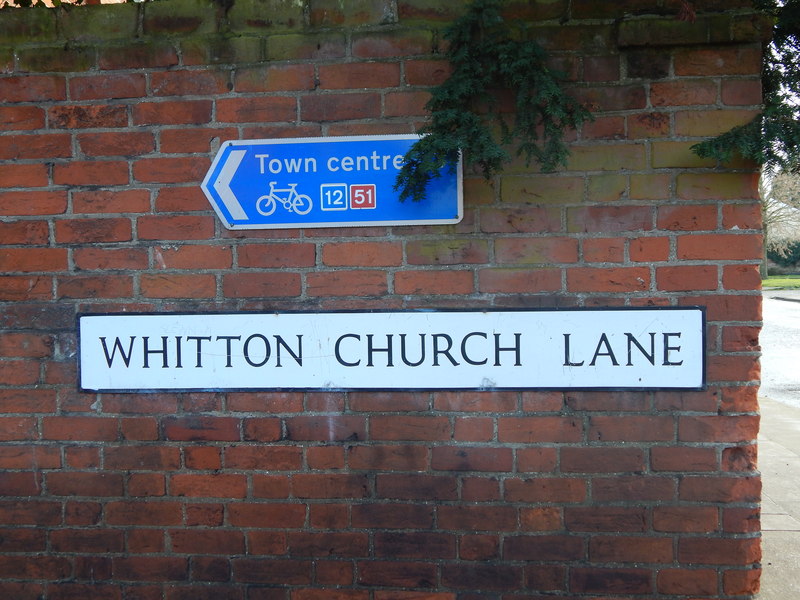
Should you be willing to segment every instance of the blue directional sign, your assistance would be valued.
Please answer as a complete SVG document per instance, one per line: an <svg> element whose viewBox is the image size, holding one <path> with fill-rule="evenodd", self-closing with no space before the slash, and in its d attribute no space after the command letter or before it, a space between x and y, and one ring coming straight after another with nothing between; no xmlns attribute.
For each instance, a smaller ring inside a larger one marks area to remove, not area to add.
<svg viewBox="0 0 800 600"><path fill-rule="evenodd" d="M227 229L267 229L385 225L451 224L459 222L463 215L462 169L460 161L454 173L446 169L428 185L427 196L420 202L401 202L394 186L405 155L419 135L393 135L389 136L371 136L227 141L222 145L202 184L202 189Z"/></svg>

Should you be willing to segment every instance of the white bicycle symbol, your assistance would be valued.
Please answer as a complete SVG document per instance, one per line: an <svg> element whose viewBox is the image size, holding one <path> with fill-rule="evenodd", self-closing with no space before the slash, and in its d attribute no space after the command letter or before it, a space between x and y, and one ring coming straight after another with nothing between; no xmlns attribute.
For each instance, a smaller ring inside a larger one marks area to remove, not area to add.
<svg viewBox="0 0 800 600"><path fill-rule="evenodd" d="M268 216L274 213L276 209L279 200L284 208L289 212L294 212L300 215L304 215L311 211L313 204L311 199L308 195L298 194L296 189L297 183L292 184L286 189L275 189L276 181L270 182L270 189L269 194L261 196L257 201L256 206L257 211L264 216ZM283 197L277 194L289 193Z"/></svg>

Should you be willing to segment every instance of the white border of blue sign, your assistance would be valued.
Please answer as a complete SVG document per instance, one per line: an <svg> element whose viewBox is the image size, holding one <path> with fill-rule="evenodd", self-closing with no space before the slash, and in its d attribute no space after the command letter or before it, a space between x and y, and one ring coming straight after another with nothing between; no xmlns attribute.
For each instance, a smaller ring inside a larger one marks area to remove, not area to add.
<svg viewBox="0 0 800 600"><path fill-rule="evenodd" d="M421 136L415 134L236 140L223 142L201 185L202 189L224 226L229 230L424 225L443 225L459 223L463 217L463 167L461 159L453 171L445 169L429 183L426 197L421 202L399 202L399 192L393 189L402 162L401 158Z"/></svg>

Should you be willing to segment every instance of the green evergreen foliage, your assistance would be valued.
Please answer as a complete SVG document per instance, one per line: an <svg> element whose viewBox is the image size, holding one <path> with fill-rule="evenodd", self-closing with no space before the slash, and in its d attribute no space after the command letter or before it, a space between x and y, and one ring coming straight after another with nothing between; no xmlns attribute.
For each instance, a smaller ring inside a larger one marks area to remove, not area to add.
<svg viewBox="0 0 800 600"><path fill-rule="evenodd" d="M432 96L426 106L431 115L430 122L422 128L423 138L413 145L398 176L395 188L401 190L400 199L423 200L428 183L445 169L455 169L460 152L467 164L478 166L488 180L513 157L505 147L516 143L516 155L525 157L527 165L536 160L544 171L551 171L567 161L568 150L562 139L565 129L577 127L591 117L588 111L561 88L562 77L547 65L547 53L532 37L532 31L520 22L513 29L500 14L501 0L474 0L465 15L453 23L443 34L448 43L447 56L453 68L452 76L432 91ZM511 90L516 109L512 120L502 114L499 105L503 92Z"/></svg>
<svg viewBox="0 0 800 600"><path fill-rule="evenodd" d="M699 156L728 162L737 154L756 161L768 170L800 171L800 0L758 0L755 6L771 15L775 21L772 43L765 48L762 71L764 109L753 121L692 147Z"/></svg>
<svg viewBox="0 0 800 600"><path fill-rule="evenodd" d="M790 242L785 248L778 249L776 248L767 248L767 257L780 266L787 267L792 267L800 263L800 242Z"/></svg>

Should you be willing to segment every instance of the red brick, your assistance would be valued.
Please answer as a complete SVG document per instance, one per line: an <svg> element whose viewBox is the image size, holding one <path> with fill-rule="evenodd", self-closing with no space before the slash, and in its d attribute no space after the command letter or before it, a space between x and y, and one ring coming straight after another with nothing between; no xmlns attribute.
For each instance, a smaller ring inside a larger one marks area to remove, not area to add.
<svg viewBox="0 0 800 600"><path fill-rule="evenodd" d="M173 552L184 554L196 554L199 548L205 548L211 550L216 554L243 554L245 549L244 534L241 530L218 529L214 530L193 530L177 529L169 532Z"/></svg>
<svg viewBox="0 0 800 600"><path fill-rule="evenodd" d="M181 246L153 248L155 263L163 269L193 269L197 270L214 269L226 269L232 267L232 250L230 246L206 246L185 245Z"/></svg>
<svg viewBox="0 0 800 600"><path fill-rule="evenodd" d="M480 211L480 230L487 233L534 233L557 232L561 230L561 211L555 207L539 206L527 206L522 208L508 207L499 208L488 207Z"/></svg>
<svg viewBox="0 0 800 600"><path fill-rule="evenodd" d="M23 191L25 192L0 192L0 211L7 216L25 215L32 216L37 215L60 214L66 212L67 202L67 192ZM0 181L2 181L3 169L0 167Z"/></svg>
<svg viewBox="0 0 800 600"><path fill-rule="evenodd" d="M146 154L152 152L155 146L154 136L148 132L104 132L102 133L93 133L81 134L77 136L81 151L87 156L132 156Z"/></svg>
<svg viewBox="0 0 800 600"><path fill-rule="evenodd" d="M181 157L169 158L147 158L136 161L133 167L134 180L151 183L185 183L201 181L209 167L208 159L193 157L185 158Z"/></svg>
<svg viewBox="0 0 800 600"><path fill-rule="evenodd" d="M397 503L383 504L369 503L371 504L356 504L352 506L352 525L356 528L399 529L432 529L434 506L425 504L401 504Z"/></svg>
<svg viewBox="0 0 800 600"><path fill-rule="evenodd" d="M47 243L49 238L49 229L46 221L27 221L12 221L0 223L0 239L4 245L43 245Z"/></svg>
<svg viewBox="0 0 800 600"><path fill-rule="evenodd" d="M401 243L396 242L343 242L339 243L328 243L323 246L322 253L322 261L324 265L334 267L338 266L359 267L399 266L402 262L403 255Z"/></svg>
<svg viewBox="0 0 800 600"><path fill-rule="evenodd" d="M447 533L435 532L378 532L375 536L375 556L391 558L423 558L454 559L456 554L456 536Z"/></svg>
<svg viewBox="0 0 800 600"><path fill-rule="evenodd" d="M452 294L457 295L471 294L474 290L473 271L459 270L450 271L403 271L395 274L395 292L399 294L432 295Z"/></svg>
<svg viewBox="0 0 800 600"><path fill-rule="evenodd" d="M600 232L606 234L627 231L647 231L652 229L653 216L651 207L637 206L616 207L612 206L594 206L568 209L567 217L568 221L568 232Z"/></svg>
<svg viewBox="0 0 800 600"><path fill-rule="evenodd" d="M188 574L188 560L184 558L163 556L157 557L117 556L113 558L113 570L115 581L148 581L152 582L165 581L185 581Z"/></svg>
<svg viewBox="0 0 800 600"><path fill-rule="evenodd" d="M52 440L77 441L81 440L88 441L113 441L118 439L118 422L116 418L94 417L51 416L43 418L42 429L43 438Z"/></svg>
<svg viewBox="0 0 800 600"><path fill-rule="evenodd" d="M498 438L501 442L510 443L543 443L554 442L559 443L580 442L583 438L583 429L580 420L573 418L540 416L542 417L507 417L498 419Z"/></svg>
<svg viewBox="0 0 800 600"><path fill-rule="evenodd" d="M568 531L598 532L644 532L646 527L646 509L633 507L565 507L565 523Z"/></svg>
<svg viewBox="0 0 800 600"><path fill-rule="evenodd" d="M150 76L150 84L153 96L187 96L191 95L204 96L211 96L224 94L228 91L229 73L225 71L197 70L169 70L153 72Z"/></svg>
<svg viewBox="0 0 800 600"><path fill-rule="evenodd" d="M679 418L678 436L681 441L690 442L708 441L734 443L750 442L756 439L759 425L759 416L724 416L718 415L716 416L684 416Z"/></svg>
<svg viewBox="0 0 800 600"><path fill-rule="evenodd" d="M579 473L636 472L644 470L644 456L642 450L637 448L596 446L598 447L563 447L560 451L560 464L562 472Z"/></svg>
<svg viewBox="0 0 800 600"><path fill-rule="evenodd" d="M432 587L436 584L438 567L434 564L423 562L414 562L394 561L390 562L376 561L359 561L358 566L358 584L372 586L381 586L427 588Z"/></svg>
<svg viewBox="0 0 800 600"><path fill-rule="evenodd" d="M320 122L376 118L380 117L381 105L380 95L376 93L338 93L334 94L323 94L300 97L300 118L304 121L316 121ZM293 121L295 117L291 116L285 120Z"/></svg>
<svg viewBox="0 0 800 600"><path fill-rule="evenodd" d="M761 235L735 234L731 235L707 234L705 235L688 235L680 236L677 241L677 255L678 259L695 260L757 260L763 255Z"/></svg>
<svg viewBox="0 0 800 600"><path fill-rule="evenodd" d="M233 446L225 449L225 467L233 469L258 469L268 465L270 471L299 470L302 466L302 450L298 448L275 446Z"/></svg>
<svg viewBox="0 0 800 600"><path fill-rule="evenodd" d="M85 276L57 277L57 290L56 294L59 299L70 298L127 298L133 294L133 278L128 275L115 276L107 275L101 276Z"/></svg>
<svg viewBox="0 0 800 600"><path fill-rule="evenodd" d="M234 128L211 128L189 129L185 128L173 129L161 129L160 134L160 149L162 153L181 153L193 152L208 153L212 151L217 143L229 140L235 140L239 138L238 131Z"/></svg>
<svg viewBox="0 0 800 600"><path fill-rule="evenodd" d="M55 164L53 172L53 182L58 185L85 185L89 186L108 185L124 185L129 183L128 166L126 162L114 161L75 161L67 164Z"/></svg>
<svg viewBox="0 0 800 600"><path fill-rule="evenodd" d="M140 98L146 95L146 81L144 73L105 73L101 75L89 75L72 77L69 82L70 96L73 100L103 100L121 98Z"/></svg>
<svg viewBox="0 0 800 600"><path fill-rule="evenodd" d="M47 473L46 480L49 493L58 496L112 497L123 495L124 483L122 475L115 473L64 471Z"/></svg>
<svg viewBox="0 0 800 600"><path fill-rule="evenodd" d="M399 86L400 80L400 63L378 62L353 62L355 63L322 65L319 68L319 84L322 89L344 89L351 90L355 88L359 89L376 88L381 89Z"/></svg>
<svg viewBox="0 0 800 600"><path fill-rule="evenodd" d="M760 48L751 45L743 47L739 46L727 47L701 48L682 49L676 52L674 58L674 66L675 74L680 76L739 75L751 75L758 72L760 68L761 54Z"/></svg>
<svg viewBox="0 0 800 600"><path fill-rule="evenodd" d="M759 265L729 265L723 266L723 287L727 290L759 290L761 287L761 279L759 269Z"/></svg>
<svg viewBox="0 0 800 600"><path fill-rule="evenodd" d="M242 273L225 275L223 279L223 294L229 298L239 298L284 297L299 296L301 292L301 279L299 274L295 273Z"/></svg>
<svg viewBox="0 0 800 600"><path fill-rule="evenodd" d="M567 270L567 285L569 290L573 292L626 292L643 291L649 288L650 282L650 272L648 268L641 267L615 268L581 268L575 267Z"/></svg>
<svg viewBox="0 0 800 600"><path fill-rule="evenodd" d="M713 265L700 265L696 266L680 266L660 267L656 268L657 286L659 290L672 292L681 291L708 290L716 290L718 286L717 273L717 267Z"/></svg>
<svg viewBox="0 0 800 600"><path fill-rule="evenodd" d="M442 570L442 582L446 587L464 590L499 590L512 592L519 590L522 586L522 567L500 563L479 563L464 563L446 564Z"/></svg>
<svg viewBox="0 0 800 600"><path fill-rule="evenodd" d="M106 218L102 219L95 218L91 219L77 219L57 221L55 225L56 242L65 244L78 243L124 242L132 240L132 229L130 220L123 218Z"/></svg>
<svg viewBox="0 0 800 600"><path fill-rule="evenodd" d="M592 416L590 420L590 427L588 433L588 440L633 442L640 441L669 441L674 439L674 421L672 417L626 416L616 416L612 417L600 416Z"/></svg>
<svg viewBox="0 0 800 600"><path fill-rule="evenodd" d="M479 291L485 293L530 293L559 291L561 287L561 273L560 269L539 268L535 269L522 269L505 268L501 269L481 269L478 273L478 279Z"/></svg>
<svg viewBox="0 0 800 600"><path fill-rule="evenodd" d="M348 453L348 463L350 468L356 470L405 471L425 471L428 465L428 450L421 446L392 446L372 445L370 446L353 446Z"/></svg>
<svg viewBox="0 0 800 600"><path fill-rule="evenodd" d="M694 231L713 230L717 228L717 207L712 205L679 205L675 206L662 206L658 208L657 228L675 231ZM688 238L683 236L679 239Z"/></svg>
<svg viewBox="0 0 800 600"><path fill-rule="evenodd" d="M128 126L127 108L122 105L66 105L62 106L55 106L48 109L48 118L51 129L111 128L119 128Z"/></svg>
<svg viewBox="0 0 800 600"><path fill-rule="evenodd" d="M690 501L715 502L756 502L760 499L761 483L758 477L726 476L715 477L711 476L702 477L698 476L684 478L680 483L679 496L681 500Z"/></svg>
<svg viewBox="0 0 800 600"><path fill-rule="evenodd" d="M554 503L583 502L587 496L587 485L585 480L574 478L550 477L539 477L531 480L507 479L505 487L505 499L512 502L522 502L537 503L542 502Z"/></svg>
<svg viewBox="0 0 800 600"><path fill-rule="evenodd" d="M171 474L169 487L171 495L205 498L209 497L224 498L244 498L247 493L247 481L244 475L220 473L212 474Z"/></svg>
<svg viewBox="0 0 800 600"><path fill-rule="evenodd" d="M375 415L370 418L370 440L408 441L429 441L446 440L450 438L450 423L448 418L436 416L383 416Z"/></svg>
<svg viewBox="0 0 800 600"><path fill-rule="evenodd" d="M332 555L338 557L366 557L369 553L369 538L367 534L362 532L290 532L288 538L288 553L294 557L326 557Z"/></svg>
<svg viewBox="0 0 800 600"><path fill-rule="evenodd" d="M78 213L125 213L150 212L150 194L148 190L130 189L132 190L103 190L77 191L73 192L73 212Z"/></svg>
<svg viewBox="0 0 800 600"><path fill-rule="evenodd" d="M66 134L40 134L36 135L22 135L4 136L4 144L0 150L0 160L14 160L60 158L68 158L72 156L72 148L70 136Z"/></svg>
<svg viewBox="0 0 800 600"><path fill-rule="evenodd" d="M672 537L650 538L645 538L626 536L597 536L590 539L589 552L590 561L599 562L632 563L669 563L673 562Z"/></svg>
<svg viewBox="0 0 800 600"><path fill-rule="evenodd" d="M50 542L53 552L76 552L105 554L122 552L124 548L124 541L123 532L119 530L111 530L95 529L91 530L71 529L63 529L50 532Z"/></svg>
<svg viewBox="0 0 800 600"><path fill-rule="evenodd" d="M71 574L71 562L68 558L43 555L6 555L0 557L0 577L7 579L27 579L31 580L42 579L54 581L68 579Z"/></svg>
<svg viewBox="0 0 800 600"><path fill-rule="evenodd" d="M354 270L347 271L313 272L306 276L308 296L320 296L324 297L339 296L381 296L387 293L388 288L387 275L382 271Z"/></svg>
<svg viewBox="0 0 800 600"><path fill-rule="evenodd" d="M17 272L27 272L59 271L67 269L66 250L61 248L7 248L0 250L0 268L4 273Z"/></svg>
<svg viewBox="0 0 800 600"><path fill-rule="evenodd" d="M399 56L422 55L429 55L432 47L431 32L420 30L411 30L409 31L401 31L391 34L385 34L365 33L354 36L352 52L354 56L361 58L393 58Z"/></svg>
<svg viewBox="0 0 800 600"><path fill-rule="evenodd" d="M687 173L677 175L677 193L679 198L685 200L726 200L751 199L757 197L757 189L758 175L749 173L742 174L736 173L707 173L701 174Z"/></svg>
<svg viewBox="0 0 800 600"><path fill-rule="evenodd" d="M632 476L597 477L592 480L592 495L594 500L601 502L617 501L636 502L670 501L676 497L676 487L673 478L668 476L662 477L635 475Z"/></svg>
<svg viewBox="0 0 800 600"><path fill-rule="evenodd" d="M448 62L444 60L440 60L420 59L421 60L406 60L404 64L405 76L406 80L409 85L435 86L440 84L447 79L453 69Z"/></svg>
<svg viewBox="0 0 800 600"><path fill-rule="evenodd" d="M495 241L495 256L498 263L503 264L533 264L572 263L578 261L578 244L577 239L548 237L546 238L500 238Z"/></svg>
<svg viewBox="0 0 800 600"><path fill-rule="evenodd" d="M217 122L224 123L294 123L297 118L297 107L295 98L286 96L263 96L259 97L217 99Z"/></svg>
<svg viewBox="0 0 800 600"><path fill-rule="evenodd" d="M177 215L146 215L138 218L137 223L137 231L139 239L146 240L201 240L213 237L215 224L212 216Z"/></svg>
<svg viewBox="0 0 800 600"><path fill-rule="evenodd" d="M456 500L458 496L457 482L454 477L422 474L378 474L377 479L377 493L379 497L400 500Z"/></svg>
<svg viewBox="0 0 800 600"><path fill-rule="evenodd" d="M426 410L429 406L430 399L426 393L404 392L350 392L348 396L350 410L358 412L412 411Z"/></svg>
<svg viewBox="0 0 800 600"><path fill-rule="evenodd" d="M163 425L164 435L167 440L192 441L236 441L240 440L239 426L240 420L232 417L199 416L171 417L164 420Z"/></svg>
<svg viewBox="0 0 800 600"><path fill-rule="evenodd" d="M274 559L267 561L256 559L237 558L232 561L235 580L241 582L289 585L311 584L312 561Z"/></svg>
<svg viewBox="0 0 800 600"><path fill-rule="evenodd" d="M751 106L760 105L762 101L762 87L760 79L751 79L747 80L741 79L728 79L721 81L721 89L720 93L723 104L731 106L740 106L747 105Z"/></svg>
<svg viewBox="0 0 800 600"><path fill-rule="evenodd" d="M44 109L37 106L0 106L0 131L19 131L34 130L44 128L45 124L45 114Z"/></svg>
<svg viewBox="0 0 800 600"><path fill-rule="evenodd" d="M648 594L652 592L651 571L644 569L636 569L588 567L572 569L570 576L570 589L575 593L584 594L588 593L603 594Z"/></svg>
<svg viewBox="0 0 800 600"><path fill-rule="evenodd" d="M446 530L467 531L514 531L517 526L517 512L515 508L510 506L502 506L480 505L473 506L465 505L441 506L438 510L438 521L439 527Z"/></svg>
<svg viewBox="0 0 800 600"><path fill-rule="evenodd" d="M650 84L650 101L653 106L677 106L684 105L691 106L716 104L717 88L713 81L707 80L684 80L680 79L672 81L655 81Z"/></svg>
<svg viewBox="0 0 800 600"><path fill-rule="evenodd" d="M164 187L159 190L156 200L156 211L165 213L172 212L182 212L203 211L208 210L209 206L208 202L199 186L194 185L189 187L175 186Z"/></svg>
<svg viewBox="0 0 800 600"><path fill-rule="evenodd" d="M277 418L249 418L244 420L243 429L243 438L248 441L253 441L270 442L279 440L282 437L281 424Z"/></svg>
<svg viewBox="0 0 800 600"><path fill-rule="evenodd" d="M698 564L721 565L746 565L758 562L761 557L760 538L727 539L707 537L697 538L684 537L679 541L678 554L678 559L682 562Z"/></svg>
<svg viewBox="0 0 800 600"><path fill-rule="evenodd" d="M7 164L5 165L0 165L0 187L40 187L48 185L47 165L43 164ZM10 204L14 202L12 194L2 194L0 197L0 207L6 202L2 202L3 196L7 196ZM26 214L22 213L12 212L9 214Z"/></svg>
<svg viewBox="0 0 800 600"><path fill-rule="evenodd" d="M651 468L655 471L674 471L678 472L707 471L714 471L719 467L715 449L706 447L691 447L687 446L665 447L659 446L651 449Z"/></svg>
<svg viewBox="0 0 800 600"><path fill-rule="evenodd" d="M263 268L310 267L315 265L316 259L316 248L314 244L306 243L291 243L276 242L263 244L250 244L239 246L237 252L239 266L245 268Z"/></svg>
<svg viewBox="0 0 800 600"><path fill-rule="evenodd" d="M305 521L306 511L305 505L294 503L282 503L270 502L268 503L230 503L227 508L229 522L232 526L254 528L296 529L302 527Z"/></svg>
<svg viewBox="0 0 800 600"><path fill-rule="evenodd" d="M725 594L740 596L747 596L759 593L760 588L761 568L754 568L746 570L737 570L731 569L724 572L723 579L723 589Z"/></svg>
<svg viewBox="0 0 800 600"><path fill-rule="evenodd" d="M153 275L142 275L140 282L142 296L151 298L213 298L216 294L216 282L213 275L180 275L157 274Z"/></svg>
<svg viewBox="0 0 800 600"><path fill-rule="evenodd" d="M146 250L129 248L116 249L96 248L78 248L73 251L73 259L77 267L83 270L115 270L119 269L132 270L138 270L145 269L148 265L148 259Z"/></svg>
<svg viewBox="0 0 800 600"><path fill-rule="evenodd" d="M269 65L261 67L249 67L237 69L235 75L235 91L240 92L278 92L312 90L315 84L314 79L314 69L312 64L291 64L287 65Z"/></svg>
<svg viewBox="0 0 800 600"><path fill-rule="evenodd" d="M723 226L726 230L739 229L739 230L746 229L761 230L762 226L762 214L760 204L756 202L745 204L724 204L722 210L723 222Z"/></svg>
<svg viewBox="0 0 800 600"><path fill-rule="evenodd" d="M342 416L325 416L324 417L304 416L289 417L285 419L287 439L296 441L300 440L311 441L323 441L366 440L366 421L364 417Z"/></svg>
<svg viewBox="0 0 800 600"><path fill-rule="evenodd" d="M211 122L212 104L211 100L195 100L189 101L142 102L132 105L133 125L197 125Z"/></svg>
<svg viewBox="0 0 800 600"><path fill-rule="evenodd" d="M435 470L509 472L513 467L513 456L510 448L459 447L447 446L437 446L432 449L431 468Z"/></svg>

